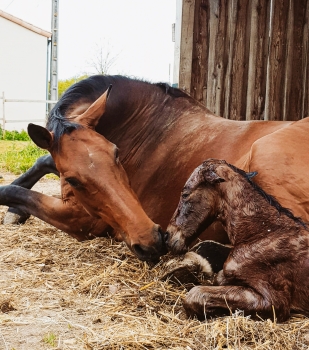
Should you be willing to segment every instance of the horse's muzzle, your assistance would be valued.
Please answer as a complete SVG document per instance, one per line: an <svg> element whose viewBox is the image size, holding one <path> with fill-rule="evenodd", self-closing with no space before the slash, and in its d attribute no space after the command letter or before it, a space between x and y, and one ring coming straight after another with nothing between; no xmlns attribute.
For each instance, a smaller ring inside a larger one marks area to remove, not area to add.
<svg viewBox="0 0 309 350"><path fill-rule="evenodd" d="M167 252L167 248L165 240L165 237L166 233L162 231L162 230L159 226L156 233L155 234L155 243L149 246L144 245L140 244L133 244L131 248L132 250L140 260L145 261L158 261L160 257L161 256L166 254Z"/></svg>

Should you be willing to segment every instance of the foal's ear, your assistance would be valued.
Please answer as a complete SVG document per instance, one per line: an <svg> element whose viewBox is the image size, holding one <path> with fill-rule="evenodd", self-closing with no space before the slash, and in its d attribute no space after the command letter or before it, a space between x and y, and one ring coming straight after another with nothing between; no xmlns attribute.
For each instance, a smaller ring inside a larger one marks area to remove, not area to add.
<svg viewBox="0 0 309 350"><path fill-rule="evenodd" d="M259 172L256 171L252 172L246 173L246 177L249 179L250 179L256 176L257 175L259 174L257 173Z"/></svg>
<svg viewBox="0 0 309 350"><path fill-rule="evenodd" d="M28 123L28 133L33 142L39 147L43 149L47 149L47 150L51 148L53 141L54 138L52 133L51 133L45 128L41 126L30 123L29 125Z"/></svg>
<svg viewBox="0 0 309 350"><path fill-rule="evenodd" d="M104 114L106 107L106 103L112 87L112 85L110 85L108 89L83 113L77 117L75 119L76 122L81 124L89 128L90 128L94 129L98 123L100 118Z"/></svg>
<svg viewBox="0 0 309 350"><path fill-rule="evenodd" d="M216 172L212 171L207 171L203 173L203 174L205 181L211 184L222 183L220 182L225 182L225 179L224 179L217 174Z"/></svg>

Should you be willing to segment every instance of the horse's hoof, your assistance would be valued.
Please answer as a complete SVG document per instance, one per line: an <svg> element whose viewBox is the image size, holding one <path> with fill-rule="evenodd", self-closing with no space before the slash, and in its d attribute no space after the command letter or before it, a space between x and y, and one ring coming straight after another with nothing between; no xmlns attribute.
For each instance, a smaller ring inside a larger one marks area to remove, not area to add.
<svg viewBox="0 0 309 350"><path fill-rule="evenodd" d="M7 212L4 217L3 222L4 225L16 225L24 223L29 217L30 216L26 214L24 215L19 215L15 213L9 212Z"/></svg>

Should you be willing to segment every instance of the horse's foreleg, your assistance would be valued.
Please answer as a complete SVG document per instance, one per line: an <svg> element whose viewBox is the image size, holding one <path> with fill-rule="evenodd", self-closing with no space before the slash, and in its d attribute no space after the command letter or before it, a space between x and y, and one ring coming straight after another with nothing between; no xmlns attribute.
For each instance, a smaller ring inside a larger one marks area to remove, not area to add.
<svg viewBox="0 0 309 350"><path fill-rule="evenodd" d="M57 170L54 162L51 155L46 155L37 159L34 165L27 171L11 183L15 185L29 189L33 187L43 176L50 173L54 173L55 175L59 176L59 172ZM30 215L27 211L25 212L18 208L10 207L7 213L4 218L3 223L6 224L13 224L22 223L26 221Z"/></svg>
<svg viewBox="0 0 309 350"><path fill-rule="evenodd" d="M29 189L33 187L43 176L50 173L54 173L55 175L59 176L59 172L57 170L54 162L53 159L50 154L41 157L37 159L33 166L10 184L15 185L23 187Z"/></svg>
<svg viewBox="0 0 309 350"><path fill-rule="evenodd" d="M83 240L95 237L96 236L102 236L107 228L107 226L102 219L91 217L73 197L71 200L65 200L49 196L27 189L17 186L10 185L0 187L0 205L12 206L20 210L20 211L29 213L67 233L79 240Z"/></svg>
<svg viewBox="0 0 309 350"><path fill-rule="evenodd" d="M246 315L252 315L253 317L272 318L275 316L279 321L284 321L290 316L290 309L286 299L280 300L280 305L274 305L273 307L271 300L265 297L251 288L240 286L197 286L192 288L183 302L183 305L189 317L197 316L201 321L207 317L227 315L236 310L243 310Z"/></svg>

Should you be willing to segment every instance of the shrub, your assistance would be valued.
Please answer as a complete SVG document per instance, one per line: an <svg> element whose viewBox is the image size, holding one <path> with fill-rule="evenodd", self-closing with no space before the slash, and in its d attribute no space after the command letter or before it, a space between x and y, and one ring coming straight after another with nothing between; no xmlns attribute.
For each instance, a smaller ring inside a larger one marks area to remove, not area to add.
<svg viewBox="0 0 309 350"><path fill-rule="evenodd" d="M8 140L13 141L11 140L24 141L30 141L30 138L28 134L25 130L20 131L22 132L15 131L17 130L9 131L5 131L4 136L3 138L3 130L1 126L0 127L0 139L3 140Z"/></svg>

